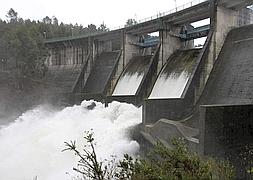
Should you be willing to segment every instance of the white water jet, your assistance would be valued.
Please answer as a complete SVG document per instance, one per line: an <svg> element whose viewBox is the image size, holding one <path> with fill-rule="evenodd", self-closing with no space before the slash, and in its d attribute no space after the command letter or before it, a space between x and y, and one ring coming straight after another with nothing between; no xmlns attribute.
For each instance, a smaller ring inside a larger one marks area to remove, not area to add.
<svg viewBox="0 0 253 180"><path fill-rule="evenodd" d="M25 113L9 125L0 129L0 180L29 180L37 177L38 180L69 180L75 174L72 169L77 163L77 158L70 152L60 152L65 148L64 141L76 140L80 150L81 150L85 142L83 138L85 130L93 129L95 140L97 144L96 148L99 159L110 159L110 155L115 155L121 159L124 153L128 153L133 155L138 152L139 146L137 142L130 139L127 129L140 123L141 121L141 110L129 104L114 102L110 104L108 108L104 108L102 104L96 102L96 106L92 111L85 108L93 101L83 101L81 105L65 108L61 111L57 111L41 106L29 111Z"/></svg>
<svg viewBox="0 0 253 180"><path fill-rule="evenodd" d="M138 74L140 73L136 73L132 75L128 74L125 75L121 78L120 79L115 88L114 93L113 91L113 96L135 95L139 87L144 76L144 73Z"/></svg>
<svg viewBox="0 0 253 180"><path fill-rule="evenodd" d="M183 92L187 84L189 77L189 73L182 71L184 72L178 73L171 73L167 78L167 74L166 73L162 73L159 77L155 84L151 93L148 99L158 99L177 98L181 98Z"/></svg>

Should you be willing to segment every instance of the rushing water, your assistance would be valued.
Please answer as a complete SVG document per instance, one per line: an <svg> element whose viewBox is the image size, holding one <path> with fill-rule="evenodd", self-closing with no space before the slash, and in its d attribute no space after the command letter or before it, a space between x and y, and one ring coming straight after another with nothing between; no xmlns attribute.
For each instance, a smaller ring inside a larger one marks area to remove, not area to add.
<svg viewBox="0 0 253 180"><path fill-rule="evenodd" d="M131 75L129 74L127 74L122 77L117 84L113 93L113 96L135 95L139 87L144 76L144 73L139 74L137 73Z"/></svg>
<svg viewBox="0 0 253 180"><path fill-rule="evenodd" d="M0 133L0 180L28 180L32 179L45 180L64 180L71 179L74 174L72 169L77 163L77 158L70 152L61 152L64 148L64 141L76 140L80 150L84 144L84 131L93 129L95 140L97 144L96 148L99 159L109 159L111 155L115 155L120 159L124 153L134 154L138 152L139 148L138 143L130 138L128 131L129 128L140 123L141 119L141 110L132 105L115 102L111 103L107 109L102 104L96 102L96 106L91 111L86 108L92 101L83 101L81 105L77 105L72 107L68 107L58 111L45 106L41 106L27 112L22 115L12 123L7 126L1 128Z"/></svg>
<svg viewBox="0 0 253 180"><path fill-rule="evenodd" d="M155 84L152 91L150 96L149 99L158 99L177 98L181 98L183 92L188 81L189 77L189 73L182 71L184 72L177 73L173 73L169 74L169 76L165 73L161 74Z"/></svg>

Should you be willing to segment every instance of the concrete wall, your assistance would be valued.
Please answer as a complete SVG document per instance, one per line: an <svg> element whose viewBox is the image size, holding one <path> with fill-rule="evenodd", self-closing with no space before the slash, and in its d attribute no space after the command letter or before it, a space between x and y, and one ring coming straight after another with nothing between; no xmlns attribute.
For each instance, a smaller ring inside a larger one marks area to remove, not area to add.
<svg viewBox="0 0 253 180"><path fill-rule="evenodd" d="M164 118L172 120L179 120L186 117L186 116L190 115L194 105L196 97L196 92L199 86L199 81L200 77L199 76L200 74L199 69L203 67L202 54L202 50L188 50L186 51L178 51L169 59L169 63L167 64L165 69L169 67L165 72L171 73L175 76L177 76L173 73L178 73L182 71L188 72L190 77L191 78L187 79L186 86L183 86L183 91L179 98L166 98L166 96L160 99L151 98L145 101L143 109L144 114L143 115L143 122L146 124L150 124L154 123L160 119ZM171 87L165 90L168 92L175 87ZM159 89L158 92L164 91L164 89ZM163 87L168 87L165 83ZM186 66L186 58L188 63ZM174 77L174 78L176 82L176 77ZM159 79L156 80L159 81Z"/></svg>
<svg viewBox="0 0 253 180"><path fill-rule="evenodd" d="M111 95L112 94L117 82L117 81L119 78L124 69L125 65L124 61L125 57L124 58L125 54L125 50L124 52L125 46L125 34L123 30L121 33L121 35L119 41L116 41L115 45L119 45L120 46L119 49L121 52L118 62L117 66L116 64L115 73L113 77L112 76L111 84L111 88L107 93L107 95ZM113 46L114 48L114 45Z"/></svg>
<svg viewBox="0 0 253 180"><path fill-rule="evenodd" d="M253 59L253 54L251 50L253 47L253 25L248 25L231 30L227 37L223 47L217 60L214 66L211 74L205 87L202 97L201 104L248 104L253 103L253 93L252 89L253 85L253 76L252 70L253 64L252 57Z"/></svg>
<svg viewBox="0 0 253 180"><path fill-rule="evenodd" d="M239 13L240 12L229 9L222 7L214 6L213 9L213 15L211 18L211 26L213 33L212 39L211 42L209 49L208 62L206 66L206 70L205 81L206 82L213 67L213 65L218 56L221 49L224 43L226 37L228 33L232 28L237 27L238 17Z"/></svg>
<svg viewBox="0 0 253 180"><path fill-rule="evenodd" d="M124 54L124 66L127 65L130 60L133 56L140 55L140 50L141 48L135 45L132 44L137 43L138 43L139 39L139 36L135 35L127 34L125 34L125 38L124 51L125 51Z"/></svg>
<svg viewBox="0 0 253 180"><path fill-rule="evenodd" d="M213 32L211 31L210 30L206 40L206 41L197 62L198 63L197 67L194 72L189 82L189 86L190 90L192 88L194 92L194 105L196 105L198 103L199 99L201 96L206 84L206 80L209 75L207 71L208 65L208 58L210 50L210 48Z"/></svg>
<svg viewBox="0 0 253 180"><path fill-rule="evenodd" d="M71 65L80 64L84 63L87 59L88 53L88 46L87 42L85 43L79 44L65 43L53 46L55 47L49 47L49 55L46 62L48 66L61 65Z"/></svg>
<svg viewBox="0 0 253 180"><path fill-rule="evenodd" d="M191 27L187 25L183 26L177 26L169 24L166 24L164 29L160 30L159 33L160 40L161 44L159 55L158 72L160 71L163 66L167 61L172 54L176 51L180 49L190 49L194 48L194 40L184 41L180 38L179 39L179 35L184 27L189 27L187 28Z"/></svg>
<svg viewBox="0 0 253 180"><path fill-rule="evenodd" d="M253 24L253 10L251 9L246 8L239 11L238 25L241 26L252 24Z"/></svg>
<svg viewBox="0 0 253 180"><path fill-rule="evenodd" d="M107 52L112 51L113 47L113 41L111 40L104 40L106 41L99 40L95 40L91 38L89 38L83 40L79 42L63 42L56 44L53 46L49 46L49 55L46 62L48 66L59 65L70 65L81 64L85 62L89 53L91 53L92 57L93 62L94 61L96 57L100 55L103 52ZM118 45L114 45L114 48L117 48Z"/></svg>
<svg viewBox="0 0 253 180"><path fill-rule="evenodd" d="M149 141L151 140L151 144L155 145L158 139L161 143L169 148L173 148L173 147L172 143L174 138L183 138L190 151L193 152L197 153L198 152L199 144L199 140L195 137L197 137L199 133L198 129L196 129L189 127L185 126L183 123L166 119L161 119L154 124L150 125L146 125L143 129L142 134L144 133L150 135L151 138L145 138Z"/></svg>
<svg viewBox="0 0 253 180"><path fill-rule="evenodd" d="M210 48L209 46L208 62L206 65L205 82L206 82L213 67L214 63L216 60L222 48L228 33L233 28L253 23L253 14L252 10L247 9L235 10L230 9L220 6L213 5L213 13L211 17L211 30L213 31L213 35L211 41Z"/></svg>
<svg viewBox="0 0 253 180"><path fill-rule="evenodd" d="M146 125L156 123L159 119L164 118L172 120L179 120L186 117L188 115L189 115L192 109L192 104L194 101L193 96L189 97L185 98L187 99L150 99L145 100L143 107L143 111L142 122Z"/></svg>
<svg viewBox="0 0 253 180"><path fill-rule="evenodd" d="M249 163L250 159L242 160L243 156L240 157L241 154L247 153L246 149L246 145L252 145L253 133L253 105L221 105L217 106L201 106L200 111L200 153L204 155L213 156L223 159L229 159L236 168L237 172L237 179L246 179L247 177L244 163Z"/></svg>
<svg viewBox="0 0 253 180"><path fill-rule="evenodd" d="M141 48L135 45L134 44L134 43L138 43L139 39L139 36L135 35L128 34L123 30L121 33L120 39L116 40L113 42L112 42L110 50L114 50L114 48L120 45L120 48L116 48L120 50L121 50L121 55L120 55L118 63L115 69L114 76L112 77L111 84L111 88L107 93L108 97L109 96L111 95L118 80L121 74L128 63L133 56L140 55L141 51Z"/></svg>
<svg viewBox="0 0 253 180"><path fill-rule="evenodd" d="M96 40L94 41L93 42L93 57L96 58L103 52L108 52L112 51L112 41L108 40L109 41L100 41Z"/></svg>
<svg viewBox="0 0 253 180"><path fill-rule="evenodd" d="M181 27L174 26L170 26L166 25L168 26L163 30L160 31L159 34L161 45L159 58L158 67L158 72L160 71L163 66L166 62L169 57L177 50L181 48L181 43L180 38L176 37L176 34L179 34L181 29Z"/></svg>
<svg viewBox="0 0 253 180"><path fill-rule="evenodd" d="M238 21L239 15L239 11L235 11L230 9L227 9L223 7L219 7L218 5L217 9L216 20L214 35L215 45L215 49L214 54L215 52L215 57L216 59L222 47L226 37L229 31L233 28L239 26Z"/></svg>

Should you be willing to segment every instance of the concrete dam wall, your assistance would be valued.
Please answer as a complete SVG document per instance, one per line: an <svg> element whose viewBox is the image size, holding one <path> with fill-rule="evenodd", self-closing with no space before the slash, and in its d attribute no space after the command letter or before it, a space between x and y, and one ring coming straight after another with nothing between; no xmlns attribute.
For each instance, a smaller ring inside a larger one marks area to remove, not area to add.
<svg viewBox="0 0 253 180"><path fill-rule="evenodd" d="M199 123L198 127L200 131L199 139L200 137L200 152L205 155L214 156L224 159L229 159L236 168L237 179L250 179L244 168L246 162L238 155L247 153L246 146L252 144L253 134L253 105L252 107L253 99L253 60L253 53L251 50L253 47L253 25L249 25L231 30L228 35L214 66L200 101L201 106L200 110Z"/></svg>
<svg viewBox="0 0 253 180"><path fill-rule="evenodd" d="M72 93L73 89L75 85L75 81L80 73L82 69L81 70L82 65L81 64L77 64L75 65L70 65L50 66L50 68L49 68L45 78L46 86L45 88L47 92L52 93L58 93L56 94L65 93Z"/></svg>
<svg viewBox="0 0 253 180"><path fill-rule="evenodd" d="M98 35L88 36L71 40L79 44L87 44L87 56L91 55L92 67L89 71L84 82L77 91L71 94L80 102L84 99L93 99L107 103L115 100L134 104L138 106L142 105L142 123L140 129L144 144L155 144L158 140L165 145L171 147L170 141L175 137L183 137L190 149L204 155L210 155L225 158L238 155L244 145L251 142L253 134L252 104L253 100L253 54L251 50L253 46L253 25L236 28L252 21L253 11L247 9L246 18L240 15L240 8L242 4L245 8L245 1L233 0L235 1L224 0L221 6L213 1L207 1L193 8L141 24ZM155 37L159 40L159 48L144 46L142 41L145 36L153 32L159 32L159 36ZM187 26L192 23L210 17L210 24L207 29L192 27L193 39L189 38L189 30ZM207 39L202 49L194 49L193 40L207 35ZM112 52L115 43L112 39L117 39L117 49L123 53ZM52 42L52 47L63 42ZM232 161L236 167L236 161Z"/></svg>
<svg viewBox="0 0 253 180"><path fill-rule="evenodd" d="M118 79L117 83L111 96L107 96L107 99L109 102L114 101L124 102L131 103L137 106L141 106L143 104L143 100L148 97L149 94L157 76L157 69L158 65L159 57L160 44L158 44L154 49L153 47L154 53L151 54L149 51L148 55L140 55L132 57L122 73Z"/></svg>
<svg viewBox="0 0 253 180"><path fill-rule="evenodd" d="M197 60L198 60L201 50L202 49L194 49L190 50L176 51L168 60L164 67L161 71L156 81L151 94L148 99L145 100L143 110L144 111L143 118L144 123L151 124L157 121L162 118L167 118L173 120L178 120L183 117L187 116L191 112L194 101L194 92L189 84L191 84L189 78L194 75L193 70L197 68L198 64ZM175 87L178 91L173 91Z"/></svg>
<svg viewBox="0 0 253 180"><path fill-rule="evenodd" d="M251 50L253 47L253 26L249 25L244 27L238 28L231 31L228 35L212 71L203 95L201 104L249 104L253 103L253 60L253 53Z"/></svg>
<svg viewBox="0 0 253 180"><path fill-rule="evenodd" d="M253 64L253 54L251 50L253 45L253 25L249 25L231 30L228 35L206 83L203 93L198 102L192 110L188 117L176 119L177 121L165 117L173 117L173 114L183 112L187 107L185 104L179 107L183 107L177 111L177 106L180 101L174 99L170 100L169 99L153 100L154 102L147 100L144 105L144 116L143 121L145 125L142 133L146 140L151 143L155 142L157 139L167 146L170 146L170 140L174 137L183 137L191 149L205 155L218 157L222 159L229 159L236 168L237 179L247 179L248 176L244 168L243 160L239 158L239 154L245 153L245 146L252 143L253 135L253 118L252 103L253 95L252 91L253 87L253 78L252 74ZM196 122L193 127L192 121Z"/></svg>

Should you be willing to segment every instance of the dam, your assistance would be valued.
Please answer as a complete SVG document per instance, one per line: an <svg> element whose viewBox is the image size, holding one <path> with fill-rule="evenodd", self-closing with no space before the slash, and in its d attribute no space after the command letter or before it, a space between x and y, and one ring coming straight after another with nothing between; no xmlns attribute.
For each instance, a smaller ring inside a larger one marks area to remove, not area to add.
<svg viewBox="0 0 253 180"><path fill-rule="evenodd" d="M60 38L47 40L46 45L50 53L46 61L48 68L45 79L48 83L47 90L48 97L54 96L58 101L73 104L92 99L104 103L106 107L110 102L116 101L131 103L138 107L142 106L142 121L140 129L141 144L144 148L153 145L158 141L171 148L171 140L175 137L183 137L191 150L200 154L226 159L236 156L243 151L243 147L247 144L252 143L253 133L253 73L253 55L251 51L253 44L253 11L246 6L253 4L250 0L215 0L203 1L197 3L192 3L183 9L156 17L132 26L101 33ZM242 162L237 159L230 159L237 169L237 175L243 179L248 177L241 169ZM203 47L194 47L194 39L207 37ZM197 27L193 27L192 23L209 18L210 24ZM152 36L153 32L158 32L159 36Z"/></svg>

